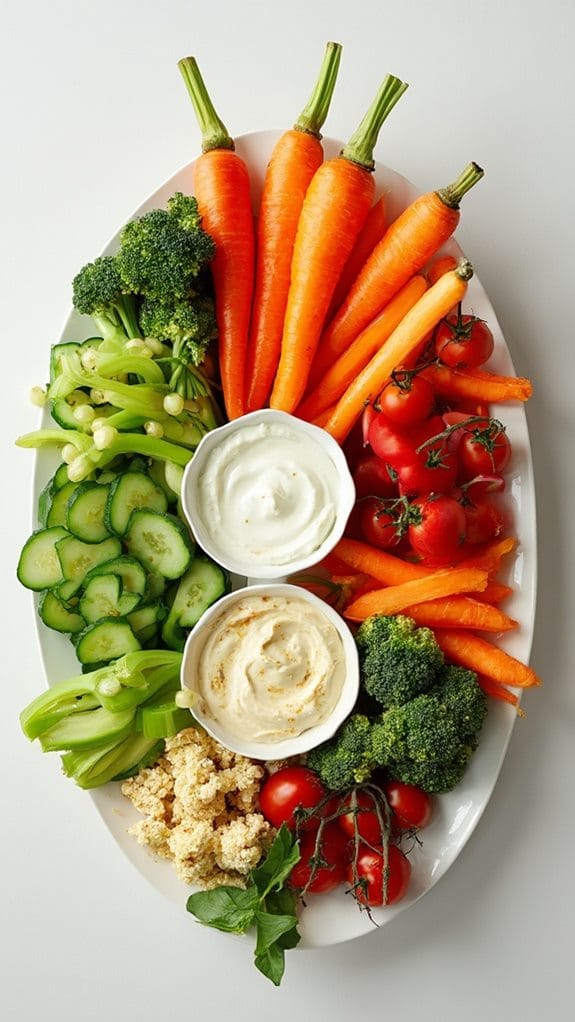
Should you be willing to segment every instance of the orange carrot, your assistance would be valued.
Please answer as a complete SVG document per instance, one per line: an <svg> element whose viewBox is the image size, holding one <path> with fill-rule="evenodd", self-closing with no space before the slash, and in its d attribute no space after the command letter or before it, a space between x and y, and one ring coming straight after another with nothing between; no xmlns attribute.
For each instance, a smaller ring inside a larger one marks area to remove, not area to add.
<svg viewBox="0 0 575 1022"><path fill-rule="evenodd" d="M340 156L323 163L314 176L305 197L298 225L291 264L291 277L282 337L280 359L269 403L271 407L293 413L305 392L310 367L336 284L372 204L374 189L372 171L374 166L373 151L381 125L408 86L393 76L387 75L372 106Z"/></svg>
<svg viewBox="0 0 575 1022"><path fill-rule="evenodd" d="M517 544L517 540L513 537L509 536L486 543L478 546L473 553L459 562L459 566L479 568L486 571L491 575L495 574L499 569L503 558L514 550Z"/></svg>
<svg viewBox="0 0 575 1022"><path fill-rule="evenodd" d="M295 411L297 415L309 421L313 419L341 397L348 387L387 340L407 313L419 299L428 287L423 276L417 274L407 283L389 303L383 311L356 339L326 372L317 386L304 400Z"/></svg>
<svg viewBox="0 0 575 1022"><path fill-rule="evenodd" d="M372 320L383 308L404 283L420 270L453 233L459 221L459 204L463 196L483 175L483 171L474 163L470 163L454 183L446 188L420 196L392 223L365 263L339 310L321 338L314 370L322 373Z"/></svg>
<svg viewBox="0 0 575 1022"><path fill-rule="evenodd" d="M336 406L335 403L310 420L313 424L319 426L323 428L331 415L335 409ZM295 413L298 417L302 417L297 409Z"/></svg>
<svg viewBox="0 0 575 1022"><path fill-rule="evenodd" d="M328 42L316 85L309 102L291 130L284 133L275 145L265 174L258 223L254 298L248 348L246 379L246 402L248 412L264 407L271 390L279 359L284 318L290 279L290 268L298 222L306 192L315 173L324 160L320 132L328 112L340 63L341 45Z"/></svg>
<svg viewBox="0 0 575 1022"><path fill-rule="evenodd" d="M186 57L178 62L196 113L202 134L202 154L194 163L194 190L203 219L203 228L215 239L216 251L212 263L218 336L220 373L226 411L230 420L245 413L244 376L253 287L254 259L254 229L250 195L250 182L246 164L234 151L234 143L216 112L209 97L194 57Z"/></svg>
<svg viewBox="0 0 575 1022"><path fill-rule="evenodd" d="M328 321L331 319L343 301L366 260L383 236L387 225L386 214L386 197L384 193L370 210L364 225L348 258L335 290L328 315Z"/></svg>
<svg viewBox="0 0 575 1022"><path fill-rule="evenodd" d="M456 370L439 364L422 369L422 375L430 381L439 396L450 399L472 399L484 402L527 401L533 391L531 380L524 378L499 375L477 369L464 371Z"/></svg>
<svg viewBox="0 0 575 1022"><path fill-rule="evenodd" d="M481 631L496 632L508 631L517 627L517 622L496 607L480 600L465 596L452 596L432 600L406 607L404 613L415 620L417 624L432 628L468 628Z"/></svg>
<svg viewBox="0 0 575 1022"><path fill-rule="evenodd" d="M508 689L494 681L494 680L483 675L477 675L477 682L480 687L488 695L507 702L511 704L516 708L517 713L521 718L526 715L519 705L519 697Z"/></svg>
<svg viewBox="0 0 575 1022"><path fill-rule="evenodd" d="M470 263L463 261L458 268L443 275L414 305L391 334L386 342L354 380L339 400L335 411L324 428L342 444L366 405L372 401L380 392L393 371L425 337L428 333L465 294L468 280L473 272Z"/></svg>
<svg viewBox="0 0 575 1022"><path fill-rule="evenodd" d="M422 566L405 561L398 557L385 551L372 546L362 541L344 537L336 544L332 555L349 568L371 576L386 585L393 586L415 579L427 578L431 571Z"/></svg>
<svg viewBox="0 0 575 1022"><path fill-rule="evenodd" d="M481 594L477 594L477 599L493 605L499 604L512 595L513 591L512 587L493 581L489 581L487 587Z"/></svg>
<svg viewBox="0 0 575 1022"><path fill-rule="evenodd" d="M483 638L467 631L437 629L435 633L438 644L450 662L469 668L479 674L484 675L501 685L508 685L521 688L540 685L541 681L533 669Z"/></svg>
<svg viewBox="0 0 575 1022"><path fill-rule="evenodd" d="M434 283L446 272L455 268L457 264L457 260L454 256L446 255L434 261L427 271L427 277L430 284Z"/></svg>
<svg viewBox="0 0 575 1022"><path fill-rule="evenodd" d="M376 614L392 615L402 612L408 607L417 603L466 592L480 590L487 584L487 573L476 569L449 568L436 571L425 578L411 580L397 585L370 591L353 601L344 611L344 617L357 622Z"/></svg>

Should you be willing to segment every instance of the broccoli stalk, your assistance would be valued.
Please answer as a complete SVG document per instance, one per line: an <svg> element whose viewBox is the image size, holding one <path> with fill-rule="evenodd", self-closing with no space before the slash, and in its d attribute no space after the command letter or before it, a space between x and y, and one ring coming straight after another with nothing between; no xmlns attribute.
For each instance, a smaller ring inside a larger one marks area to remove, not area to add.
<svg viewBox="0 0 575 1022"><path fill-rule="evenodd" d="M121 346L126 340L141 337L141 332L138 321L136 299L124 286L118 269L115 257L103 256L84 266L73 280L73 304L80 313L91 316L97 329L101 333L102 337L112 348Z"/></svg>

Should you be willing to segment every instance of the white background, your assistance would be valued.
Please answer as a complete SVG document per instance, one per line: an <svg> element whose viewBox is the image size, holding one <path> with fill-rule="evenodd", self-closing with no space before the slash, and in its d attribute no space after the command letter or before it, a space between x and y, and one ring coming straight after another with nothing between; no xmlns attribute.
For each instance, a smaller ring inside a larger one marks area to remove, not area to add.
<svg viewBox="0 0 575 1022"><path fill-rule="evenodd" d="M569 1016L573 989L574 848L573 503L575 496L573 369L574 71L575 8L570 0L348 2L215 0L211 3L84 0L3 4L1 209L2 555L1 814L2 824L0 1013L10 1022L40 1017L47 1022L204 1017L219 1020L389 1018L529 1020ZM387 927L356 942L320 951L289 954L285 981L278 992L252 968L250 946L199 926L150 887L117 849L86 795L60 776L58 757L44 756L19 733L17 713L45 684L32 618L31 598L14 580L17 554L31 527L32 453L14 449L13 438L35 427L38 413L26 402L31 385L46 380L49 344L56 340L70 302L70 281L144 198L198 151L199 133L175 62L186 53L195 53L231 134L267 127L290 127L304 102L327 38L345 44L341 71L327 131L338 138L349 135L387 70L407 80L411 87L383 130L377 156L426 190L447 183L470 158L486 167L486 178L466 200L458 237L493 301L518 372L534 379L535 393L527 411L534 455L539 517L539 597L532 661L546 684L527 694L494 795L475 833L449 873L423 900Z"/></svg>

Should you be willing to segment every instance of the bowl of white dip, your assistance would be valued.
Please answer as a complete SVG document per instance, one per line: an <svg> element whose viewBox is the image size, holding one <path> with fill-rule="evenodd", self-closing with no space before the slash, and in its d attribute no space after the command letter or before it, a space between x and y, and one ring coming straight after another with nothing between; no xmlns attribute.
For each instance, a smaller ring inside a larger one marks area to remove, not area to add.
<svg viewBox="0 0 575 1022"><path fill-rule="evenodd" d="M326 556L342 536L355 500L355 488L344 454L335 440L322 429L281 411L265 409L245 415L212 431L203 438L184 472L181 493L182 509L197 541L207 554L232 573L259 580L278 579L310 567Z"/></svg>
<svg viewBox="0 0 575 1022"><path fill-rule="evenodd" d="M286 582L248 586L230 593L207 610L188 636L183 655L181 673L183 699L200 725L216 740L233 751L255 759L274 760L303 753L329 739L354 708L359 688L359 668L356 644L350 629L337 612L312 593Z"/></svg>

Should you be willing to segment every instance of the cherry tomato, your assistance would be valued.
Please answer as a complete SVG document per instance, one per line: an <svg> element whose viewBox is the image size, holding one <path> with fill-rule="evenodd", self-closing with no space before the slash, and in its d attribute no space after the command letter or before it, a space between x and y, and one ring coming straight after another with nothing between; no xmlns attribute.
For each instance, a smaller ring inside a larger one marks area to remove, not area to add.
<svg viewBox="0 0 575 1022"><path fill-rule="evenodd" d="M368 496L391 497L397 494L397 484L392 478L385 462L374 454L365 455L357 462L353 476L358 498Z"/></svg>
<svg viewBox="0 0 575 1022"><path fill-rule="evenodd" d="M398 478L399 490L402 495L417 497L433 493L447 493L453 488L457 474L457 458L455 446L451 436L428 442L445 432L446 424L441 416L432 416L420 425L411 429L408 434L416 454L415 459L411 464L407 462L398 470Z"/></svg>
<svg viewBox="0 0 575 1022"><path fill-rule="evenodd" d="M505 522L502 514L490 500L478 498L474 498L473 502L463 504L466 522L466 542L472 544L484 543L496 538L503 532Z"/></svg>
<svg viewBox="0 0 575 1022"><path fill-rule="evenodd" d="M396 370L391 380L385 387L379 396L378 403L381 411L390 422L401 427L408 427L427 419L433 407L435 397L433 387L429 381L418 375L414 375L407 371Z"/></svg>
<svg viewBox="0 0 575 1022"><path fill-rule="evenodd" d="M432 801L429 795L416 786L397 781L388 781L385 785L385 794L389 804L395 816L395 821L400 829L423 828L429 823L432 815Z"/></svg>
<svg viewBox="0 0 575 1022"><path fill-rule="evenodd" d="M464 510L458 501L448 495L440 494L414 500L411 505L412 515L415 511L418 520L412 520L408 530L409 541L413 550L429 565L446 565L455 561L466 536L466 522Z"/></svg>
<svg viewBox="0 0 575 1022"><path fill-rule="evenodd" d="M375 454L384 462L388 464L397 471L404 465L412 463L416 458L414 445L409 435L402 431L389 421L385 415L379 413L372 420L369 427L369 442Z"/></svg>
<svg viewBox="0 0 575 1022"><path fill-rule="evenodd" d="M350 854L349 839L334 821L325 825L322 831L320 854L326 865L319 865L306 891L312 893L325 893L333 889L345 880ZM310 861L316 854L316 841L317 831L303 833L300 843L300 859L293 868L290 877L291 885L302 890L307 885L312 875L313 865Z"/></svg>
<svg viewBox="0 0 575 1022"><path fill-rule="evenodd" d="M365 888L360 885L355 888L355 895L362 904L372 906L381 906L384 902L384 856L383 851L374 851L366 845L361 845L358 852L356 867L359 878L365 881ZM389 845L386 905L394 904L403 898L407 890L411 874L411 868L408 858L394 845ZM354 884L353 866L349 865L347 873L347 880L350 885Z"/></svg>
<svg viewBox="0 0 575 1022"><path fill-rule="evenodd" d="M350 811L337 817L337 821L340 827L349 838L354 838L357 822L357 830L361 838L366 842L372 845L381 846L382 836L380 822L374 804L373 798L365 792L357 791L357 804L360 810L356 812Z"/></svg>
<svg viewBox="0 0 575 1022"><path fill-rule="evenodd" d="M381 549L390 549L397 546L403 537L404 531L398 519L398 515L394 507L381 499L369 498L362 502L361 521L361 530L367 542Z"/></svg>
<svg viewBox="0 0 575 1022"><path fill-rule="evenodd" d="M470 425L461 439L458 450L460 464L465 477L470 479L477 475L482 474L502 473L507 466L511 457L511 446L503 426L494 419L485 419Z"/></svg>
<svg viewBox="0 0 575 1022"><path fill-rule="evenodd" d="M476 368L486 362L492 354L494 346L494 341L492 332L484 321L472 315L462 315L460 306L457 313L447 316L439 325L435 334L435 350L437 355L443 363L451 368Z"/></svg>
<svg viewBox="0 0 575 1022"><path fill-rule="evenodd" d="M261 811L270 824L279 828L283 822L290 828L295 828L294 810L299 807L306 808L314 808L324 799L326 792L317 774L305 767L296 765L283 768L272 774L263 782L259 798ZM317 821L310 817L301 827L306 830L317 826Z"/></svg>

